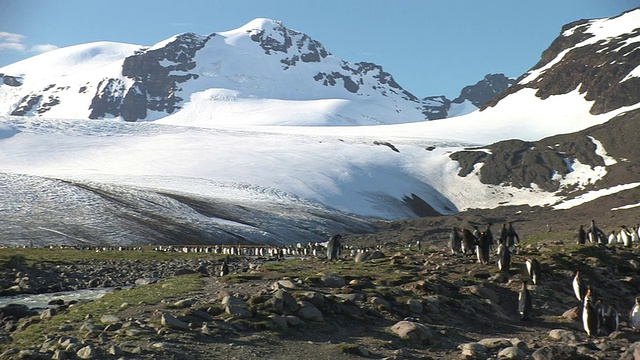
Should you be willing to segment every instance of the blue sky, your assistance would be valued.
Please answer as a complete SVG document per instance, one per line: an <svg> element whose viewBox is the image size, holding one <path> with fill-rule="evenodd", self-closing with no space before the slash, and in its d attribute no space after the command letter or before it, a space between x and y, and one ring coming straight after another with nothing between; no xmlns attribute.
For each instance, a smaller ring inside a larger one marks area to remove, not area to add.
<svg viewBox="0 0 640 360"><path fill-rule="evenodd" d="M614 16L640 5L640 0L547 0L529 1L507 0L390 0L260 0L222 1L214 0L174 1L113 0L105 1L81 0L0 0L0 67L54 48L96 41L111 41L145 45L151 45L178 33L189 32L208 34L237 28L257 17L264 17L282 21L285 26L305 33L323 44L326 49L338 57L351 62L366 61L381 65L403 87L417 96L444 95L453 100L463 87L476 82L489 73L504 73L515 78L533 66L550 43L559 35L562 25L578 19Z"/></svg>

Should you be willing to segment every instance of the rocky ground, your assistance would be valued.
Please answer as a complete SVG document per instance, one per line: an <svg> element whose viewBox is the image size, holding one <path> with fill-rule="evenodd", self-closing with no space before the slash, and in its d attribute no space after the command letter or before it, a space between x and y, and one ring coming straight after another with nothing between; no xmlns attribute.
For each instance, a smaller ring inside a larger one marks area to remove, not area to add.
<svg viewBox="0 0 640 360"><path fill-rule="evenodd" d="M166 289L166 295L155 302L127 300L127 289L114 292L125 299L121 304L92 307L80 320L67 316L86 304L61 304L38 314L16 308L2 310L0 359L104 359L356 359L468 358L479 359L632 359L640 353L640 334L629 328L626 319L640 285L640 247L576 245L570 232L523 233L509 273L499 271L493 258L490 264L479 264L473 256L451 255L444 243L449 219L429 219L436 227L426 227L421 221L391 224L376 234L346 237L344 245L378 247L377 259L363 261L344 253L338 262L317 258L277 260L236 257L230 259L231 274L221 277L218 273L223 258L214 256L159 261L113 260L66 263L55 266L31 265L26 262L4 264L2 287L4 292L23 289L48 291L96 286L120 286L136 284L134 288L150 292ZM576 269L582 269L596 296L619 310L621 323L619 330L609 335L587 336L578 317L578 302L573 295L571 280ZM517 312L518 289L528 277L523 266L526 257L536 257L542 264L542 283L528 286L533 296L534 318L530 321L521 321ZM170 281L185 284L195 278L198 286L178 295L170 291ZM18 340L38 327L45 332L27 343ZM464 221L483 220L479 214L466 214ZM379 238L386 238L385 247L377 243ZM422 238L420 249L413 241Z"/></svg>

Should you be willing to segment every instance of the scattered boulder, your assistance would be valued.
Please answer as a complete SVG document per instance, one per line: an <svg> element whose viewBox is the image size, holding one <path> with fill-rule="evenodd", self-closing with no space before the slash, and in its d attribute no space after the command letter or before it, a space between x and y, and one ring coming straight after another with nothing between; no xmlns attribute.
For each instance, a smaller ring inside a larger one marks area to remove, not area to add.
<svg viewBox="0 0 640 360"><path fill-rule="evenodd" d="M96 359L98 354L97 353L95 348L91 345L88 345L81 348L76 352L76 356L81 359Z"/></svg>
<svg viewBox="0 0 640 360"><path fill-rule="evenodd" d="M190 326L186 323L178 319L172 315L167 313L163 313L161 317L161 324L166 327L181 330L188 330Z"/></svg>
<svg viewBox="0 0 640 360"><path fill-rule="evenodd" d="M423 324L411 321L404 320L397 323L390 328L391 332L399 337L404 340L413 341L425 344L434 344L436 339L436 335L434 331L430 328Z"/></svg>
<svg viewBox="0 0 640 360"><path fill-rule="evenodd" d="M383 258L386 256L381 252L376 250L377 251L369 251L361 252L356 255L354 259L356 263L359 263L373 260Z"/></svg>
<svg viewBox="0 0 640 360"><path fill-rule="evenodd" d="M531 355L534 360L548 360L565 359L569 359L573 357L576 352L576 348L568 345L562 344L552 345L542 347L538 349Z"/></svg>
<svg viewBox="0 0 640 360"><path fill-rule="evenodd" d="M458 347L462 352L462 356L466 358L473 359L487 359L487 353L488 349L482 344L475 342L467 343L459 345Z"/></svg>
<svg viewBox="0 0 640 360"><path fill-rule="evenodd" d="M566 343L570 342L581 341L580 337L576 332L568 330L560 329L554 329L549 332L549 337L555 340Z"/></svg>
<svg viewBox="0 0 640 360"><path fill-rule="evenodd" d="M300 308L297 312L297 314L301 319L314 321L321 322L325 320L322 313L319 309L309 302L305 301L300 301Z"/></svg>

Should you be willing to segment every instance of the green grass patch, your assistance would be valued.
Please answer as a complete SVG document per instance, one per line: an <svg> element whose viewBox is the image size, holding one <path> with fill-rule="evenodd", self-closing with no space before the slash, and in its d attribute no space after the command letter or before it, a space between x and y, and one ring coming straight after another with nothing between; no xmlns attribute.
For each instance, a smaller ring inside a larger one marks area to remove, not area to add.
<svg viewBox="0 0 640 360"><path fill-rule="evenodd" d="M198 290L202 287L202 281L199 274L190 274L169 278L153 284L135 287L128 289L115 291L107 294L100 299L89 302L77 304L54 316L49 320L44 320L30 326L23 330L18 330L12 333L13 343L7 345L22 347L26 347L42 343L47 335L60 333L59 327L64 324L72 324L75 331L79 331L80 326L90 314L95 324L100 324L100 318L106 314L117 314L124 302L131 305L142 304L152 305L160 303L163 299L182 296L191 292ZM4 351L7 344L2 344L0 348Z"/></svg>

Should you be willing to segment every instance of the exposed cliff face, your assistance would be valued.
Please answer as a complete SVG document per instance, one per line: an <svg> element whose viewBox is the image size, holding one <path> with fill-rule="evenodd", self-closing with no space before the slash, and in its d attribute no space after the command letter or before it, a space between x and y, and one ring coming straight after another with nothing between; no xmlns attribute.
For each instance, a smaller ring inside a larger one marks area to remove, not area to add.
<svg viewBox="0 0 640 360"><path fill-rule="evenodd" d="M526 142L519 140L504 141L478 149L469 149L451 154L451 158L460 163L459 175L464 177L477 170L481 182L485 184L498 185L508 185L520 188L530 188L536 186L544 190L553 192L561 190L572 191L577 189L562 186L562 180L577 166L588 166L592 169L598 169L607 174L600 180L591 182L587 187L604 188L634 182L640 179L640 149L635 138L640 131L640 109L621 115L604 124L593 127L577 133L554 136L534 142Z"/></svg>
<svg viewBox="0 0 640 360"><path fill-rule="evenodd" d="M482 106L504 91L515 83L515 79L508 78L503 74L488 74L480 81L475 84L464 87L458 97L451 102L456 103L461 103L468 101L478 108Z"/></svg>
<svg viewBox="0 0 640 360"><path fill-rule="evenodd" d="M146 118L148 110L162 112L170 114L180 108L179 103L185 100L175 94L180 88L180 84L192 79L197 79L199 75L188 73L197 66L193 59L197 51L203 47L214 34L208 37L204 37L191 33L186 33L178 36L163 47L156 49L142 51L125 59L122 68L122 75L135 81L125 90L123 86L120 91L116 89L110 88L98 92L92 102L90 119L104 117L106 112L116 116L121 116L128 121L133 121ZM171 72L184 72L184 75L176 75ZM111 98L117 99L117 101L109 102ZM102 101L102 97L106 97L107 101Z"/></svg>
<svg viewBox="0 0 640 360"><path fill-rule="evenodd" d="M637 104L640 98L640 78L633 73L640 64L640 26L637 26L637 21L640 16L640 9L635 9L617 17L609 19L581 20L564 26L559 37L544 51L539 62L528 72L521 76L515 85L485 106L494 106L502 99L526 87L537 89L536 96L545 99L551 96L566 94L577 89L588 101L594 101L591 111L592 114L602 114L622 107ZM615 26L617 31L608 31ZM629 31L619 31L625 28Z"/></svg>

